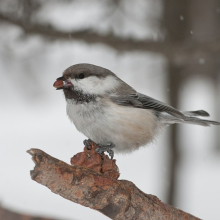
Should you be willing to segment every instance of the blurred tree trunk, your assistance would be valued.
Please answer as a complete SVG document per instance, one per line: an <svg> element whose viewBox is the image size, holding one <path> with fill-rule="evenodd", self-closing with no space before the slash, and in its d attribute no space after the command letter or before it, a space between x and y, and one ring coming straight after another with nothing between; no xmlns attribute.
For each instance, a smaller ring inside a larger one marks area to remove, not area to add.
<svg viewBox="0 0 220 220"><path fill-rule="evenodd" d="M191 10L189 11L190 15L193 19L191 24L194 31L193 38L195 40L202 42L215 40L220 38L220 0L211 0L207 1L193 0L191 3ZM209 80L211 80L214 87L214 92L216 93L214 99L214 108L216 111L216 120L220 120L219 114L220 110L220 101L219 94L220 90L219 86L220 86L219 82L220 78L220 50L217 56L212 56L204 54L204 58L202 57L204 61L203 65L192 66L191 64L190 68L192 72L203 74ZM216 129L216 141L217 145L216 149L220 150L220 140L219 133L220 129L218 126ZM195 12L198 11L198 13Z"/></svg>
<svg viewBox="0 0 220 220"><path fill-rule="evenodd" d="M186 18L187 12L189 5L189 0L184 1L180 0L165 0L164 7L164 25L166 29L166 41L180 42L185 40L190 33L190 32ZM169 188L167 194L167 200L168 204L175 204L175 200L177 189L178 168L180 157L178 150L178 136L179 130L178 126L175 125L170 127L171 130L170 135L171 135L170 140L170 178ZM171 106L178 108L178 104L179 90L184 81L183 76L184 78L184 66L178 66L174 63L168 60L168 77L169 87L170 91L169 96Z"/></svg>
<svg viewBox="0 0 220 220"><path fill-rule="evenodd" d="M179 43L188 41L193 41L197 42L204 41L211 41L219 38L220 32L220 13L218 13L219 0L211 0L207 1L203 0L165 0L164 5L164 25L166 29L166 41L169 42ZM172 62L168 58L168 76L170 92L170 104L178 109L178 101L181 87L183 87L186 79L194 74L209 78L215 86L217 80L220 68L219 65L220 55L214 57L208 53L204 52L205 53L199 53L194 58L184 65L178 64L178 62ZM171 127L171 139L170 147L171 145L170 168L170 186L168 192L168 197L167 202L172 205L176 205L176 192L178 191L177 186L179 163L181 155L178 152L178 145L179 127L175 125Z"/></svg>

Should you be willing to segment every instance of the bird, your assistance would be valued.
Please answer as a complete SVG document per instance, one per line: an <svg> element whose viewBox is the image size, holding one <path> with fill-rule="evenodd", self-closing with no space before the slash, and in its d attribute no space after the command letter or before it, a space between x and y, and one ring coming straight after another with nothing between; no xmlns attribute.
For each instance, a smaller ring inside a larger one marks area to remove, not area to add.
<svg viewBox="0 0 220 220"><path fill-rule="evenodd" d="M207 117L210 115L204 110L190 111L181 111L171 106L146 95L139 93L129 85L122 80L115 74L108 69L91 64L81 63L68 67L63 73L61 77L57 78L53 86L58 90L63 90L66 101L66 111L70 120L75 126L78 131L83 133L88 138L83 142L87 148L92 140L98 147L95 152L102 154L107 151L112 160L115 153L128 153L138 149L150 143L157 137L161 130L168 125L177 123L184 124L192 124L204 126L216 125L220 125L220 122L202 119L198 116Z"/></svg>

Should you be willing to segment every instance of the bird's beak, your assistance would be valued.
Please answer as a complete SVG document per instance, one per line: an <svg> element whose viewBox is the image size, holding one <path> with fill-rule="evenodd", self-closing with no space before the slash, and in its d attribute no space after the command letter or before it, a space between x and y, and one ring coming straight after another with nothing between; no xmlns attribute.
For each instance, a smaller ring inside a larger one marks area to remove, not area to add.
<svg viewBox="0 0 220 220"><path fill-rule="evenodd" d="M55 90L66 89L67 89L74 86L73 85L71 82L67 80L62 76L63 77L56 78L58 79L54 82L53 86L57 89Z"/></svg>

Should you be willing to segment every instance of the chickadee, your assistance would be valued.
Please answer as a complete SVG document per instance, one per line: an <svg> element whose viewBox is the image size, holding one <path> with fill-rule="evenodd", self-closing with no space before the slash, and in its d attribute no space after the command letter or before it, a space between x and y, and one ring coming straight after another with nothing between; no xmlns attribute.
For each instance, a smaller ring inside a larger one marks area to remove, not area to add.
<svg viewBox="0 0 220 220"><path fill-rule="evenodd" d="M161 129L167 125L178 123L183 123L200 125L204 126L215 125L220 125L220 122L200 119L196 116L201 116L205 117L210 115L206 111L202 110L194 111L180 111L166 104L143 94L137 92L113 73L107 69L97 66L89 64L78 64L68 67L64 72L62 77L58 78L54 85L58 89L63 89L67 104L67 114L69 118L74 124L78 131L82 132L89 140L84 141L86 147L91 140L100 147L95 150L100 153L107 151L112 159L114 154L112 147L117 152L130 152L139 148L152 141Z"/></svg>

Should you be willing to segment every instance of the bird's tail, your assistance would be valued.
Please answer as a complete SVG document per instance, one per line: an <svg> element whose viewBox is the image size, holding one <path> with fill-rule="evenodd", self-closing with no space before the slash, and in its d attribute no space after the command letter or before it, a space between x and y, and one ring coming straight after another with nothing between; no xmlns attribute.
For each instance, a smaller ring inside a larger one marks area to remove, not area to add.
<svg viewBox="0 0 220 220"><path fill-rule="evenodd" d="M188 124L192 124L204 126L216 125L220 125L220 122L208 120L206 120L194 117L185 117L187 118L183 121Z"/></svg>
<svg viewBox="0 0 220 220"><path fill-rule="evenodd" d="M189 117L196 116L209 117L210 116L209 113L203 110L199 110L195 111L182 111L182 112L184 115Z"/></svg>
<svg viewBox="0 0 220 220"><path fill-rule="evenodd" d="M184 111L180 112L186 117L179 118L174 116L169 115L171 116L166 115L167 117L166 119L164 118L167 124L179 123L183 123L199 125L204 126L216 125L220 125L220 122L208 120L205 120L197 117L208 117L209 115L210 114L203 110L199 110L197 111Z"/></svg>

